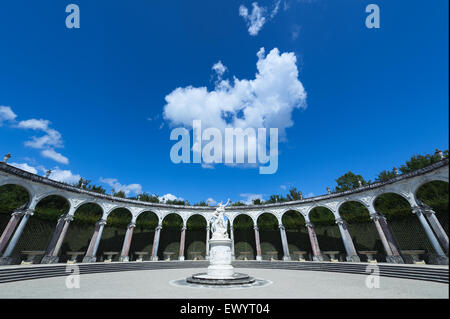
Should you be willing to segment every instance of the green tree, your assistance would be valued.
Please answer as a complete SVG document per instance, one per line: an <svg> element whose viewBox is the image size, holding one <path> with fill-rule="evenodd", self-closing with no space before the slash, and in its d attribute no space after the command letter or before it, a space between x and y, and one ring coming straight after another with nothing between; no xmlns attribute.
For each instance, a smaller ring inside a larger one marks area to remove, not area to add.
<svg viewBox="0 0 450 319"><path fill-rule="evenodd" d="M400 169L402 173L408 173L419 169L428 166L441 160L439 155L437 154L429 155L431 154L427 154L423 155L414 155L408 160L407 160L405 164L400 166ZM447 150L443 152L444 156L448 157L448 150Z"/></svg>
<svg viewBox="0 0 450 319"><path fill-rule="evenodd" d="M126 198L126 195L124 191L118 191L120 192L115 192L114 195L116 197L122 198Z"/></svg>
<svg viewBox="0 0 450 319"><path fill-rule="evenodd" d="M297 190L295 187L291 187L289 190L289 194L287 194L287 198L289 201L300 200L302 199L302 192Z"/></svg>
<svg viewBox="0 0 450 319"><path fill-rule="evenodd" d="M380 182L388 180L395 177L396 175L393 168L393 170L392 171L386 170L384 170L378 174L375 180L375 181Z"/></svg>
<svg viewBox="0 0 450 319"><path fill-rule="evenodd" d="M366 185L367 183L361 175L356 175L350 171L348 172L337 179L336 180L337 185L335 189L337 193L338 192L341 192L349 190L358 188L359 186L359 182L360 180L362 185Z"/></svg>

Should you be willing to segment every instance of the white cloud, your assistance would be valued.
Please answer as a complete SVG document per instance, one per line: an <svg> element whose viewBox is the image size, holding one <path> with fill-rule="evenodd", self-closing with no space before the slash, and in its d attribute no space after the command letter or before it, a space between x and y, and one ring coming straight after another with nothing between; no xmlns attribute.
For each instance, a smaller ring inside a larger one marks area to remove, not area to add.
<svg viewBox="0 0 450 319"><path fill-rule="evenodd" d="M6 121L14 121L14 120L17 116L12 110L9 106L1 106L0 104L0 126L2 126L3 122Z"/></svg>
<svg viewBox="0 0 450 319"><path fill-rule="evenodd" d="M227 69L227 67L223 65L221 61L218 61L217 63L213 65L212 70L214 70L218 76L220 79L226 71Z"/></svg>
<svg viewBox="0 0 450 319"><path fill-rule="evenodd" d="M273 19L278 12L279 11L279 7L281 0L278 0L275 4L275 8L271 10L269 14L267 14L268 10L266 7L259 7L257 2L252 2L252 10L250 14L248 9L243 4L239 8L239 15L243 17L247 24L249 34L252 36L256 36L268 20Z"/></svg>
<svg viewBox="0 0 450 319"><path fill-rule="evenodd" d="M111 178L100 178L101 182L106 184L113 188L115 192L123 191L127 197L130 193L138 194L142 193L142 186L139 184L135 184L123 185L119 183L117 179Z"/></svg>
<svg viewBox="0 0 450 319"><path fill-rule="evenodd" d="M37 174L38 172L37 168L31 166L26 163L17 163L13 162L8 164L10 165L28 172L33 174Z"/></svg>
<svg viewBox="0 0 450 319"><path fill-rule="evenodd" d="M180 197L178 197L172 194L169 193L162 196L158 197L159 201L163 203L166 203L168 201L173 201L175 200L184 201L184 199Z"/></svg>
<svg viewBox="0 0 450 319"><path fill-rule="evenodd" d="M49 179L57 181L66 183L71 184L77 183L80 180L81 176L77 174L73 174L70 170L62 170L57 167L56 168L52 170L51 174L49 175Z"/></svg>
<svg viewBox="0 0 450 319"><path fill-rule="evenodd" d="M191 86L175 89L165 97L166 103L163 113L165 119L173 125L181 125L191 129L194 120L201 120L203 130L210 127L218 128L225 137L224 131L226 127L237 128L278 128L280 139L285 138L285 130L293 125L292 118L293 109L306 107L306 93L302 84L298 78L297 60L294 53L280 53L277 48L272 49L266 57L264 48L261 48L257 54L258 60L256 65L257 71L254 79L249 80L245 79L240 80L234 76L232 83L228 80L223 80L216 84L214 90L210 91L205 87L195 87ZM255 138L250 141L250 147L246 142L243 153L257 142ZM234 150L224 149L224 155ZM193 144L193 151L200 148Z"/></svg>
<svg viewBox="0 0 450 319"><path fill-rule="evenodd" d="M42 119L30 119L28 120L20 121L17 125L18 128L25 129L30 129L44 132L45 134L39 137L33 136L32 135L31 140L26 141L24 144L29 147L37 149L43 149L40 154L43 156L54 160L60 163L64 164L68 164L69 162L68 158L59 153L54 150L54 148L63 148L63 143L61 134L57 131L49 127L51 123L50 121Z"/></svg>
<svg viewBox="0 0 450 319"><path fill-rule="evenodd" d="M245 194L240 194L240 196L245 198L245 199L244 203L248 205L252 205L253 204L253 200L258 199L263 200L263 196L262 194L258 194L244 193Z"/></svg>
<svg viewBox="0 0 450 319"><path fill-rule="evenodd" d="M206 201L206 202L208 206L212 206L217 204L217 201L212 198L208 198Z"/></svg>
<svg viewBox="0 0 450 319"><path fill-rule="evenodd" d="M286 190L287 186L285 185L280 185L280 189L281 188L284 190Z"/></svg>
<svg viewBox="0 0 450 319"><path fill-rule="evenodd" d="M48 158L52 159L60 163L64 164L68 164L69 162L68 158L57 152L54 149L50 148L42 151L41 150L41 155Z"/></svg>

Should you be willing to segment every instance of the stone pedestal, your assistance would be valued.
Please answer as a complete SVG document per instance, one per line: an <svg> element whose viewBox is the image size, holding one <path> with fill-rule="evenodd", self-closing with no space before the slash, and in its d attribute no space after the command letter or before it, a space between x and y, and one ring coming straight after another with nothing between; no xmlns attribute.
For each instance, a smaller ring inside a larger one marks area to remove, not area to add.
<svg viewBox="0 0 450 319"><path fill-rule="evenodd" d="M44 256L41 261L40 263L43 264L51 264L58 263L59 259L59 257L57 256Z"/></svg>
<svg viewBox="0 0 450 319"><path fill-rule="evenodd" d="M213 278L221 279L226 278L231 278L234 272L234 268L231 264L232 260L231 255L231 249L232 243L231 239L225 238L227 239L210 239L209 243L210 247L210 253L209 255L210 265L207 270L207 275Z"/></svg>

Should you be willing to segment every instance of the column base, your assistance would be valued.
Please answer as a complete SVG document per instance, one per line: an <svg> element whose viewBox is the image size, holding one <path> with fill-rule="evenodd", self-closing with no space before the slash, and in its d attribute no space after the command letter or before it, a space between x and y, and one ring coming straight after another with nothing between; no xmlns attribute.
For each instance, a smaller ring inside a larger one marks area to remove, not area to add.
<svg viewBox="0 0 450 319"><path fill-rule="evenodd" d="M324 259L322 255L317 255L319 256L313 256L312 259L314 261L320 261L320 262L324 261Z"/></svg>
<svg viewBox="0 0 450 319"><path fill-rule="evenodd" d="M158 256L151 256L151 259L149 260L154 261L158 261Z"/></svg>
<svg viewBox="0 0 450 319"><path fill-rule="evenodd" d="M14 258L12 257L0 257L0 265L10 265L14 263Z"/></svg>
<svg viewBox="0 0 450 319"><path fill-rule="evenodd" d="M386 256L386 260L388 263L403 264L405 263L402 257L400 256Z"/></svg>
<svg viewBox="0 0 450 319"><path fill-rule="evenodd" d="M59 259L59 257L57 256L44 256L41 261L40 263L43 264L51 264L58 263Z"/></svg>
<svg viewBox="0 0 450 319"><path fill-rule="evenodd" d="M361 262L360 257L355 255L353 256L347 256L346 259L347 262Z"/></svg>
<svg viewBox="0 0 450 319"><path fill-rule="evenodd" d="M179 261L184 261L185 259L185 257L183 256L179 256Z"/></svg>
<svg viewBox="0 0 450 319"><path fill-rule="evenodd" d="M129 256L120 256L119 258L119 262L129 262Z"/></svg>
<svg viewBox="0 0 450 319"><path fill-rule="evenodd" d="M291 261L291 257L289 256L283 256L283 261Z"/></svg>
<svg viewBox="0 0 450 319"><path fill-rule="evenodd" d="M256 260L258 261L262 261L262 256L256 256Z"/></svg>
<svg viewBox="0 0 450 319"><path fill-rule="evenodd" d="M82 261L82 263L91 263L96 262L97 258L94 256L85 256Z"/></svg>

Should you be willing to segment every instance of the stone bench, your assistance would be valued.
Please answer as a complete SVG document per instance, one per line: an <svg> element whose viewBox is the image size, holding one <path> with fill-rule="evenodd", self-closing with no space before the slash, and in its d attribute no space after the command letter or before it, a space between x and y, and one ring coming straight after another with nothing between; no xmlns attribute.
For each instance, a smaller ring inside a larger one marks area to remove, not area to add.
<svg viewBox="0 0 450 319"><path fill-rule="evenodd" d="M251 256L251 252L247 251L244 251L240 252L240 258L242 255L242 257L244 261L248 261L249 259L250 254Z"/></svg>
<svg viewBox="0 0 450 319"><path fill-rule="evenodd" d="M305 251L294 251L293 254L299 256L295 259L298 259L298 261L305 262L306 260L306 259L302 257L306 254L308 253Z"/></svg>
<svg viewBox="0 0 450 319"><path fill-rule="evenodd" d="M413 264L425 264L425 262L424 260L420 260L420 255L426 254L424 253L427 251L423 250L401 250L401 254L409 257L410 261L412 261Z"/></svg>
<svg viewBox="0 0 450 319"><path fill-rule="evenodd" d="M166 252L163 252L165 262L166 261L171 261L171 257L175 254L174 252L170 252L164 251Z"/></svg>
<svg viewBox="0 0 450 319"><path fill-rule="evenodd" d="M330 262L339 262L339 260L334 257L337 255L339 255L340 251L323 251L322 253L326 255L329 255L330 257Z"/></svg>
<svg viewBox="0 0 450 319"><path fill-rule="evenodd" d="M67 264L75 264L77 261L77 257L81 255L83 255L86 253L84 252L76 252L70 251L66 253L68 255L72 257L68 260L67 259Z"/></svg>
<svg viewBox="0 0 450 319"><path fill-rule="evenodd" d="M278 251L267 251L266 254L268 257L270 261L274 261L278 260Z"/></svg>
<svg viewBox="0 0 450 319"><path fill-rule="evenodd" d="M138 256L136 260L136 262L142 262L144 257L144 256L150 254L147 252L135 252L134 254Z"/></svg>
<svg viewBox="0 0 450 319"><path fill-rule="evenodd" d="M106 260L105 258L104 262L112 262L113 255L114 256L118 254L118 252L105 252L102 254L106 255Z"/></svg>
<svg viewBox="0 0 450 319"><path fill-rule="evenodd" d="M190 253L193 258L191 259L195 261L197 260L201 260L199 259L203 256L201 256L201 252L196 251L192 251L191 253L190 251Z"/></svg>
<svg viewBox="0 0 450 319"><path fill-rule="evenodd" d="M26 260L22 260L21 263L21 265L29 265L35 263L35 260L36 262L38 258L37 257L45 254L45 251L21 251L21 255L22 254L26 256Z"/></svg>
<svg viewBox="0 0 450 319"><path fill-rule="evenodd" d="M367 259L367 262L372 263L377 263L377 260L374 258L372 257L378 253L378 251L358 251L359 254L366 255Z"/></svg>

